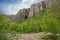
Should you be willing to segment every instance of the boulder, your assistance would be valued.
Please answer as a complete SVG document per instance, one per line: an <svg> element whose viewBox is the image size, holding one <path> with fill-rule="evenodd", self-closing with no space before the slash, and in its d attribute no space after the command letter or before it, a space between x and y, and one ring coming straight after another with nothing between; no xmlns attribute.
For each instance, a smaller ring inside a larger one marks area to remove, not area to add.
<svg viewBox="0 0 60 40"><path fill-rule="evenodd" d="M17 18L28 18L28 16L30 9L29 8L27 9L23 9L19 10L17 14Z"/></svg>

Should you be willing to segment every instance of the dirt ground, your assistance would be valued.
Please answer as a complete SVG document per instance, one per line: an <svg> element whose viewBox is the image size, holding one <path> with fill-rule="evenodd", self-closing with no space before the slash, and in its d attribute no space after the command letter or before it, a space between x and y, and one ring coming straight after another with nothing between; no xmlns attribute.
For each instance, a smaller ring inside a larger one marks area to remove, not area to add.
<svg viewBox="0 0 60 40"><path fill-rule="evenodd" d="M48 33L41 32L39 33L28 34L18 34L9 36L9 40L44 40L43 37L47 35L54 35L52 33Z"/></svg>

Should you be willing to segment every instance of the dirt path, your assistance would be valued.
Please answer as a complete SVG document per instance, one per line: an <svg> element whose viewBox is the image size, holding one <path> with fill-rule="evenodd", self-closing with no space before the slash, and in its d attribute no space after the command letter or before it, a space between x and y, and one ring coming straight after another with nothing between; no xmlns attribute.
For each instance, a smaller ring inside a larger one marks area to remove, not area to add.
<svg viewBox="0 0 60 40"><path fill-rule="evenodd" d="M50 35L52 33L46 33L48 34L41 32L40 33L28 34L17 34L14 36L10 36L9 39L12 40L43 40L42 37L44 37L46 35Z"/></svg>

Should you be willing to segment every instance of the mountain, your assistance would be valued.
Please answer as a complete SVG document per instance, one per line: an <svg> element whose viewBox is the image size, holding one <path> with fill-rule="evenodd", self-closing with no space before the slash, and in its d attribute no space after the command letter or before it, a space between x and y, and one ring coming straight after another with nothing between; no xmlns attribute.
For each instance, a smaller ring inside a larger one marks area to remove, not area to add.
<svg viewBox="0 0 60 40"><path fill-rule="evenodd" d="M46 1L42 1L38 3L32 4L28 11L28 13L27 14L29 15L26 15L26 12L23 11L28 9L23 9L22 12L24 13L21 13L21 9L20 12L19 10L17 14L23 14L23 15L20 15L18 16L22 18L23 17L21 16L25 16L23 18L24 18L27 16L27 18L29 18L33 16L34 15L40 15L39 12L44 9L48 7L50 7L59 3L60 5L60 0L44 0ZM59 6L59 5L58 4L58 6Z"/></svg>
<svg viewBox="0 0 60 40"><path fill-rule="evenodd" d="M45 1L41 1L37 3L31 5L31 7L26 9L20 9L17 13L17 15L7 15L6 18L10 20L14 20L18 18L19 19L23 18L26 19L34 16L38 16L42 14L40 12L46 8L50 7L54 7L53 6L57 8L58 6L60 9L60 0L43 0Z"/></svg>
<svg viewBox="0 0 60 40"><path fill-rule="evenodd" d="M42 2L36 3L31 5L31 7L27 9L22 9L18 11L18 13L17 13L20 18L25 18L27 16L27 18L29 18L35 14L35 15L39 15L40 10L43 10L44 8L46 8L46 4L45 4L45 1L41 1ZM26 11L27 10L27 11ZM27 12L27 13L26 12ZM27 15L28 14L28 15ZM24 16L24 17L23 17Z"/></svg>

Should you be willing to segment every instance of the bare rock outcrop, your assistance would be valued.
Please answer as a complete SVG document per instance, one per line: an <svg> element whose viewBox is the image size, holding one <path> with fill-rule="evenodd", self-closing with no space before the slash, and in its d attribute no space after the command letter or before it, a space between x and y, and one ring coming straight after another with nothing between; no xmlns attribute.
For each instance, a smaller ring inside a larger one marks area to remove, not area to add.
<svg viewBox="0 0 60 40"><path fill-rule="evenodd" d="M32 17L34 15L39 15L40 10L44 10L42 9L46 8L46 6L45 1L41 1L41 2L34 4L31 5L30 10L29 17Z"/></svg>
<svg viewBox="0 0 60 40"><path fill-rule="evenodd" d="M19 10L17 14L17 18L27 18L30 11L29 7L28 9L23 9Z"/></svg>

